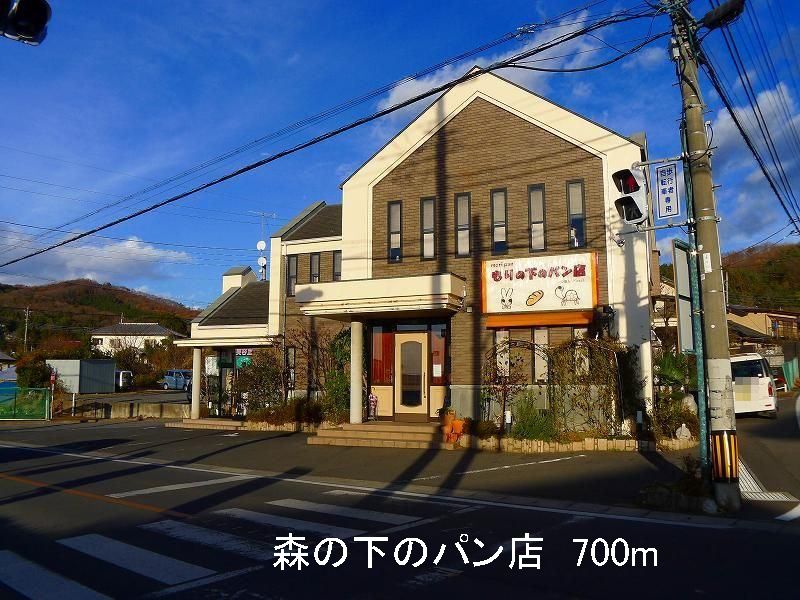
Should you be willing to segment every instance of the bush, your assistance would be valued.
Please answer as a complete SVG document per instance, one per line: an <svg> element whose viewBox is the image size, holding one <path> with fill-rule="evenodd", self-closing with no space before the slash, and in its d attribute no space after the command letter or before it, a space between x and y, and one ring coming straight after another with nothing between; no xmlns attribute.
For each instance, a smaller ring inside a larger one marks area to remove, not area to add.
<svg viewBox="0 0 800 600"><path fill-rule="evenodd" d="M323 407L320 401L308 398L294 398L269 407L248 411L247 417L248 421L259 422L265 422L274 425L283 425L289 423L320 424L323 420Z"/></svg>
<svg viewBox="0 0 800 600"><path fill-rule="evenodd" d="M349 378L347 374L344 370L332 370L326 373L323 391L324 395L322 406L325 419L333 423L340 423L346 421L349 415L349 406L350 384Z"/></svg>
<svg viewBox="0 0 800 600"><path fill-rule="evenodd" d="M476 436L483 440L495 436L499 433L499 428L493 421L483 420L475 421L469 418L465 419L464 433Z"/></svg>
<svg viewBox="0 0 800 600"><path fill-rule="evenodd" d="M31 360L20 360L17 366L16 372L17 378L17 385L21 388L50 388L50 383L51 369L43 359L35 358Z"/></svg>
<svg viewBox="0 0 800 600"><path fill-rule="evenodd" d="M552 440L557 437L557 428L552 414L546 411L538 409L534 399L526 396L518 402L515 408L515 419L511 433L512 436L519 439Z"/></svg>

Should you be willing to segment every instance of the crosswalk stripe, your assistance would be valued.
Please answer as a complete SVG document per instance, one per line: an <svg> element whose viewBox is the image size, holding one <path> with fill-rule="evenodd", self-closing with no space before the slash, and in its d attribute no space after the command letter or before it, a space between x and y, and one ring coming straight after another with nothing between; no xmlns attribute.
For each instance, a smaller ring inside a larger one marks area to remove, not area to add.
<svg viewBox="0 0 800 600"><path fill-rule="evenodd" d="M0 551L0 583L27 597L44 600L61 600L65 598L79 598L89 600L108 600L108 597L69 579L65 578L10 551Z"/></svg>
<svg viewBox="0 0 800 600"><path fill-rule="evenodd" d="M361 530L352 529L296 519L242 509L232 508L215 511L214 513L249 521L255 523L288 529L315 533L345 539L366 533Z"/></svg>
<svg viewBox="0 0 800 600"><path fill-rule="evenodd" d="M243 538L239 536L173 520L165 520L141 525L140 528L184 541L196 543L232 553L258 561L267 561L274 557L274 545Z"/></svg>
<svg viewBox="0 0 800 600"><path fill-rule="evenodd" d="M268 504L284 507L345 517L391 524L396 525L400 525L419 520L418 517L370 510L337 505L318 503L294 499L282 499L268 502Z"/></svg>
<svg viewBox="0 0 800 600"><path fill-rule="evenodd" d="M464 508L467 504L434 500L428 500L391 495L377 492L365 492L340 489L335 489L324 492L325 495L348 496L354 496L365 497L369 496L377 498L382 501L401 502L435 505L445 507Z"/></svg>
<svg viewBox="0 0 800 600"><path fill-rule="evenodd" d="M200 487L230 483L253 479L253 476L245 475L234 476L201 481L167 485L128 491L113 494L109 494L109 497L116 498L124 498L134 496L151 494Z"/></svg>
<svg viewBox="0 0 800 600"><path fill-rule="evenodd" d="M80 536L59 540L60 544L101 560L163 583L173 585L208 576L215 574L215 571L134 546L97 534L88 534Z"/></svg>

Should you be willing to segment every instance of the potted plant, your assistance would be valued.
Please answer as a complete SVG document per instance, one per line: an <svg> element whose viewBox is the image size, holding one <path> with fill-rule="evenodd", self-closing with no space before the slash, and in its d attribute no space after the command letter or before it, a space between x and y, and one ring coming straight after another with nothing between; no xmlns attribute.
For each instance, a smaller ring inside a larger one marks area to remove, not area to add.
<svg viewBox="0 0 800 600"><path fill-rule="evenodd" d="M453 425L456 415L454 410L449 407L444 407L439 410L440 419L442 424L441 428L442 433L444 436L446 442L452 432Z"/></svg>

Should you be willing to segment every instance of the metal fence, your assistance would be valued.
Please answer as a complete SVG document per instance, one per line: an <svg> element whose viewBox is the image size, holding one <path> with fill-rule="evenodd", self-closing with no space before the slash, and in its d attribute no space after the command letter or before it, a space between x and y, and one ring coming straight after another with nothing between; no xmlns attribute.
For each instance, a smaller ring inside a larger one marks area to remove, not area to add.
<svg viewBox="0 0 800 600"><path fill-rule="evenodd" d="M43 388L0 387L0 420L44 420L48 418L51 398L51 393L49 389Z"/></svg>

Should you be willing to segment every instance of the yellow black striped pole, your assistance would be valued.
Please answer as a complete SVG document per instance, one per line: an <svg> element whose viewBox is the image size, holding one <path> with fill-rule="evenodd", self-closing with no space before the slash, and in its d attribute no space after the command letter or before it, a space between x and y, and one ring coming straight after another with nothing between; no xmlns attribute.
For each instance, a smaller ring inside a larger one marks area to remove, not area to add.
<svg viewBox="0 0 800 600"><path fill-rule="evenodd" d="M738 482L738 440L736 430L726 430L724 431L712 431L711 436L712 458L713 471L712 475L714 483L733 483Z"/></svg>

